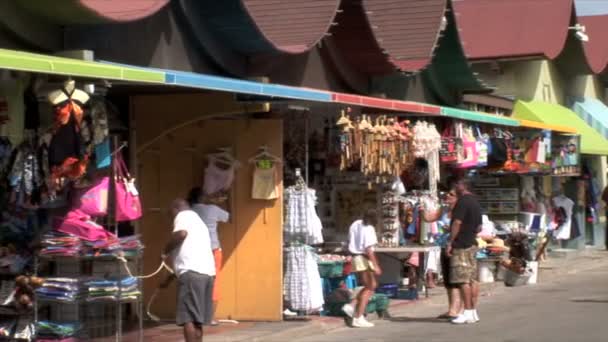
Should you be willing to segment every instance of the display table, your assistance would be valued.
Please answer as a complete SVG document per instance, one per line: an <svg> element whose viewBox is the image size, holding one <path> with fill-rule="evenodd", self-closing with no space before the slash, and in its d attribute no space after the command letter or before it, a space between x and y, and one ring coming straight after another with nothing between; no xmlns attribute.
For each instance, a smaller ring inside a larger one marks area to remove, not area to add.
<svg viewBox="0 0 608 342"><path fill-rule="evenodd" d="M419 262L417 274L417 289L419 294L424 287L425 297L428 297L428 288L425 284L426 278L425 274L426 262L426 255L431 252L440 252L440 246L430 245L410 245L412 246L390 247L377 247L375 250L376 253L381 254L388 255L398 259L404 263L411 253L419 253Z"/></svg>

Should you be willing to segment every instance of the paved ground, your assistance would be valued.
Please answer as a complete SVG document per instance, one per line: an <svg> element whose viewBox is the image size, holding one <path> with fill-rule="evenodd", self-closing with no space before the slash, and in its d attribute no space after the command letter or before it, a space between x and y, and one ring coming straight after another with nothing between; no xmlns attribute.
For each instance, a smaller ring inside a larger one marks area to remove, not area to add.
<svg viewBox="0 0 608 342"><path fill-rule="evenodd" d="M295 342L353 341L370 342L393 341L455 342L460 341L472 342L501 341L505 342L534 341L568 342L573 341L589 342L598 341L608 341L608 255L604 253L585 260L584 267L578 268L567 266L572 270L554 270L553 274L541 279L541 285L512 288L497 287L492 289L482 298L479 310L481 319L478 324L463 326L455 326L433 318L444 309L444 299L431 301L421 305L408 306L393 313L393 319L389 321L376 321L376 327L369 329L338 328L325 334L291 339Z"/></svg>
<svg viewBox="0 0 608 342"><path fill-rule="evenodd" d="M446 308L445 290L439 288L431 290L431 299L408 303L391 300L392 320L374 321L378 326L370 329L356 329L345 327L343 319L331 317L317 317L309 322L242 322L237 325L223 325L205 330L204 342L249 342L253 341L268 342L355 342L408 341L435 342L439 341L452 342L525 342L529 341L568 342L581 342L608 341L608 290L608 251L593 251L576 257L561 259L551 259L542 265L538 285L506 289L501 283L484 284L479 311L482 321L476 325L456 326L434 319ZM183 341L180 330L172 324L150 326L145 330L144 341L152 342ZM125 334L122 341L138 341L134 332Z"/></svg>

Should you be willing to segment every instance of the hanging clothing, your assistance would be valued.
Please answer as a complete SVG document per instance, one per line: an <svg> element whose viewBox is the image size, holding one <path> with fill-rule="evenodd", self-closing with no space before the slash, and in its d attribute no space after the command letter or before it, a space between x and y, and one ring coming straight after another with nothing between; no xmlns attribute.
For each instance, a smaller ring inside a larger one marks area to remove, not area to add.
<svg viewBox="0 0 608 342"><path fill-rule="evenodd" d="M226 169L219 168L215 163L215 161L210 161L204 173L203 188L205 194L215 194L215 193L227 190L230 186L233 180L234 175L233 171L230 167Z"/></svg>
<svg viewBox="0 0 608 342"><path fill-rule="evenodd" d="M254 168L253 176L252 193L252 199L270 200L275 199L279 197L278 182L277 169L275 165L269 168L261 168L256 165Z"/></svg>
<svg viewBox="0 0 608 342"><path fill-rule="evenodd" d="M563 195L559 195L553 199L553 204L555 208L563 208L566 217L563 223L555 227L555 238L561 240L566 240L571 238L571 233L572 219L573 209L575 204L572 200L567 197Z"/></svg>
<svg viewBox="0 0 608 342"><path fill-rule="evenodd" d="M284 241L298 241L307 244L319 244L323 242L322 229L322 223L316 212L315 205L317 199L315 190L309 189L298 189L295 187L289 187L284 192L285 200Z"/></svg>
<svg viewBox="0 0 608 342"><path fill-rule="evenodd" d="M70 117L66 123L57 127L51 139L48 150L49 164L51 168L60 166L69 158L81 159L84 154L84 148L76 121L73 117Z"/></svg>
<svg viewBox="0 0 608 342"><path fill-rule="evenodd" d="M209 164L205 170L204 175L203 186L203 190L205 194L210 195L220 192L229 190L234 180L235 173L235 169L234 165L230 165L227 169L222 169L216 165L216 160L213 158L209 160Z"/></svg>
<svg viewBox="0 0 608 342"><path fill-rule="evenodd" d="M306 246L293 246L285 249L285 260L284 291L284 300L290 304L290 309L294 311L303 311L307 312L320 309L324 303L322 284L316 260L316 256L310 247Z"/></svg>

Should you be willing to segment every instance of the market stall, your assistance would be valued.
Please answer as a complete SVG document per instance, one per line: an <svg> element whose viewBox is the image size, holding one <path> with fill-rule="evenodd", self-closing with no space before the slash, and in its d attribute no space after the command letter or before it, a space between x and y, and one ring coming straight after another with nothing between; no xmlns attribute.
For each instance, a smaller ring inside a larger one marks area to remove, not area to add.
<svg viewBox="0 0 608 342"><path fill-rule="evenodd" d="M104 97L94 91L94 82L88 81L88 92L81 89L84 82L28 74L20 75L30 83L18 97L9 98L6 104L13 109L2 123L23 121L23 125L1 130L0 177L0 233L2 273L2 303L0 309L0 337L12 340L34 340L64 338L89 339L102 336L114 336L120 341L126 312L139 312L139 330L143 329L140 281L125 269L130 268L137 274L142 246L130 223L141 216L141 207L134 181L129 174L122 156L125 146L110 128L109 114L113 107Z"/></svg>
<svg viewBox="0 0 608 342"><path fill-rule="evenodd" d="M506 278L509 285L535 281L530 272L537 267L536 254L542 255L543 244L551 235L561 239L559 231L567 228L554 214L555 209L567 204L557 191L562 187L556 185L553 192L543 187L547 179L564 179L578 175L580 171L578 152L581 140L577 135L532 128L518 128L476 123L450 119L420 118L404 115L391 116L353 113L349 110L304 122L306 129L298 134L286 134L286 165L301 167L309 172L306 176L308 186L316 191L314 200L323 231L324 243L313 244L322 261L318 262L326 302L335 299L330 295L339 287L356 289L356 279L348 271L349 257L342 244L347 240L348 226L367 208L376 208L378 215L377 233L379 244L376 250L384 272L380 279L378 292L394 298L417 298L417 293L427 292L438 272L438 260L446 222L441 222L442 202L436 185L445 181L448 174L472 178L484 213L483 228L478 238L481 279L486 282ZM290 158L290 146L305 146L299 158ZM572 215L566 211L565 222ZM544 206L546 197L552 202Z"/></svg>

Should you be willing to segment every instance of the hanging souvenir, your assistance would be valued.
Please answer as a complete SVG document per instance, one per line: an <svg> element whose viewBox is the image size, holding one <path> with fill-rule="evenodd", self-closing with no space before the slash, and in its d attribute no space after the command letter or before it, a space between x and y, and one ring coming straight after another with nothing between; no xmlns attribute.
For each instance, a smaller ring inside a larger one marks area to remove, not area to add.
<svg viewBox="0 0 608 342"><path fill-rule="evenodd" d="M65 81L63 88L49 93L48 100L54 106L55 114L55 121L48 150L48 159L52 174L52 185L55 191L62 187L66 179L76 180L84 175L89 158L92 139L88 124L84 119L84 111L83 106L89 101L89 95L85 92L76 88L74 80Z"/></svg>
<svg viewBox="0 0 608 342"><path fill-rule="evenodd" d="M460 122L455 125L457 132L457 136L461 139L462 143L463 149L462 159L457 162L456 167L461 168L468 168L477 166L477 142L473 135L472 131L469 127L464 125L464 124Z"/></svg>
<svg viewBox="0 0 608 342"><path fill-rule="evenodd" d="M441 137L441 149L439 150L440 158L443 163L457 163L462 157L462 140L456 136L454 132L453 125L449 124L444 130Z"/></svg>
<svg viewBox="0 0 608 342"><path fill-rule="evenodd" d="M488 164L488 150L489 138L487 134L482 134L478 126L477 125L475 129L477 133L476 141L477 157L477 167L486 167Z"/></svg>
<svg viewBox="0 0 608 342"><path fill-rule="evenodd" d="M503 134L501 130L495 130L494 136L489 138L488 153L488 166L499 167L503 165L507 160L508 156L507 143Z"/></svg>

